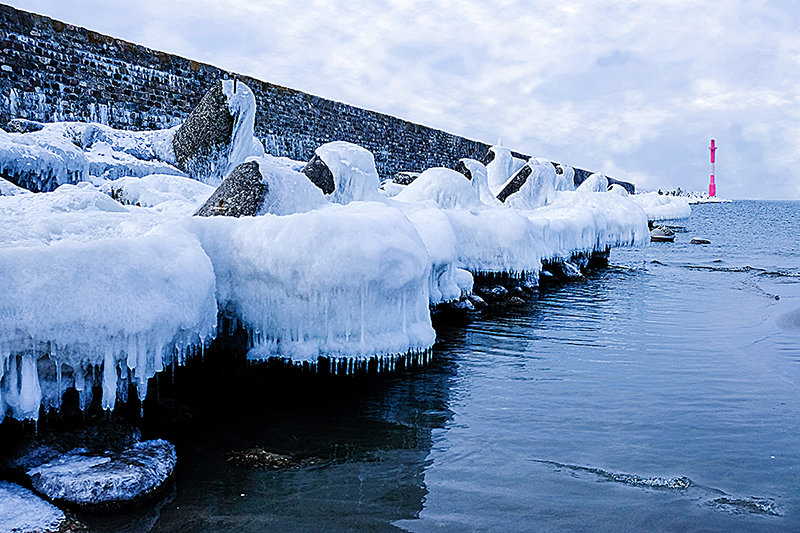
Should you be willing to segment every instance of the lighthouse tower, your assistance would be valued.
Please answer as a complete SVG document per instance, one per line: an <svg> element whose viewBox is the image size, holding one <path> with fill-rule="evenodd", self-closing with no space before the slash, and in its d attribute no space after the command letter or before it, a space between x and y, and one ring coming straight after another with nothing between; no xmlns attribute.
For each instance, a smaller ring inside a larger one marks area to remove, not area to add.
<svg viewBox="0 0 800 533"><path fill-rule="evenodd" d="M717 148L714 139L711 139L710 146L710 157L711 165L709 189L708 197L716 197L715 172L715 152Z"/></svg>

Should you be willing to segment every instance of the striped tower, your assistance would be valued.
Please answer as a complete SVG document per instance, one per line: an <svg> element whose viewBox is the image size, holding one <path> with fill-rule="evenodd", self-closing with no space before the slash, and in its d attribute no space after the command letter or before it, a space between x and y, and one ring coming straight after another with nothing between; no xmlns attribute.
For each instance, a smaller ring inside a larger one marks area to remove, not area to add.
<svg viewBox="0 0 800 533"><path fill-rule="evenodd" d="M716 197L715 172L715 152L717 148L714 139L711 139L710 148L710 154L711 168L709 190L709 197Z"/></svg>

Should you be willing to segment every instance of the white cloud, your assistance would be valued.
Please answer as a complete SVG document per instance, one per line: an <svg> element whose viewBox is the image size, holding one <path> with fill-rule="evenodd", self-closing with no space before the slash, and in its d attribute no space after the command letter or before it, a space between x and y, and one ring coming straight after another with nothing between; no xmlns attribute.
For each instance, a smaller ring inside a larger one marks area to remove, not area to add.
<svg viewBox="0 0 800 533"><path fill-rule="evenodd" d="M605 172L650 187L705 188L708 174L707 143L714 136L719 144L718 182L721 193L739 197L800 197L798 134L800 71L799 11L791 1L720 0L716 2L623 0L614 2L548 0L496 2L462 1L353 0L349 2L253 0L221 3L208 0L155 1L138 0L117 6L103 1L15 0L14 5L160 49L312 93L391 114L491 143L499 138L517 150Z"/></svg>

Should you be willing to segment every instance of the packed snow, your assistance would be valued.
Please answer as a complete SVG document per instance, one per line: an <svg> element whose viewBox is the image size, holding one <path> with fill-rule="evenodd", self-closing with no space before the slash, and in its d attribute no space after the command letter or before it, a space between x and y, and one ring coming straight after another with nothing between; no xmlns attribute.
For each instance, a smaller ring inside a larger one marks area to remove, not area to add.
<svg viewBox="0 0 800 533"><path fill-rule="evenodd" d="M691 215L691 207L687 199L679 196L660 195L656 192L650 192L633 195L629 198L642 208L646 212L648 220L653 221L657 221L681 219L689 218Z"/></svg>
<svg viewBox="0 0 800 533"><path fill-rule="evenodd" d="M33 133L0 135L0 151L7 136L16 136L8 144L23 151L17 159L4 157L3 164L19 168L28 148L52 155L30 165L45 165L56 183L88 179L80 184L64 184L49 193L0 195L0 322L0 418L37 419L40 407L58 407L65 388L75 386L84 407L90 401L93 384L102 387L102 406L111 409L133 383L144 399L148 379L169 364L179 363L214 336L219 313L244 326L250 335L249 359L279 358L315 362L318 357L364 359L427 352L435 341L429 307L469 295L475 273L497 273L537 277L545 260L567 259L573 254L647 242L647 217L634 198L608 191L603 176L574 191L571 167L558 174L547 159L516 160L504 147L494 147L495 159L486 167L475 160L463 160L473 179L446 168L428 169L390 198L379 193L379 180L371 152L344 141L325 144L315 151L332 172L336 188L327 196L302 174L303 163L261 154L247 121L237 125L232 160L256 161L266 186L264 204L256 217L191 217L213 191L213 187L157 166L171 163L171 130L160 132L123 132L95 124L55 123ZM525 163L533 169L526 183L502 204L494 195ZM236 116L248 116L252 102L240 83L235 94L229 84L223 87ZM141 163L157 162L148 175ZM109 167L98 167L101 151Z"/></svg>

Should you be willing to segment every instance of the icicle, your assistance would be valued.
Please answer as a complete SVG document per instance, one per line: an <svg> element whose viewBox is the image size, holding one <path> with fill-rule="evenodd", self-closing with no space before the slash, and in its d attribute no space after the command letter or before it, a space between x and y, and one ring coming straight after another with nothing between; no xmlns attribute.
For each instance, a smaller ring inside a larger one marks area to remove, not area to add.
<svg viewBox="0 0 800 533"><path fill-rule="evenodd" d="M106 410L110 410L114 409L116 401L117 381L116 367L111 348L107 348L105 355L103 366L103 370L102 387L103 391L102 402L102 408Z"/></svg>
<svg viewBox="0 0 800 533"><path fill-rule="evenodd" d="M15 418L20 420L27 419L38 420L40 406L42 397L42 393L39 382L37 365L35 356L29 356L27 355L22 357L19 382L19 403L15 413Z"/></svg>

